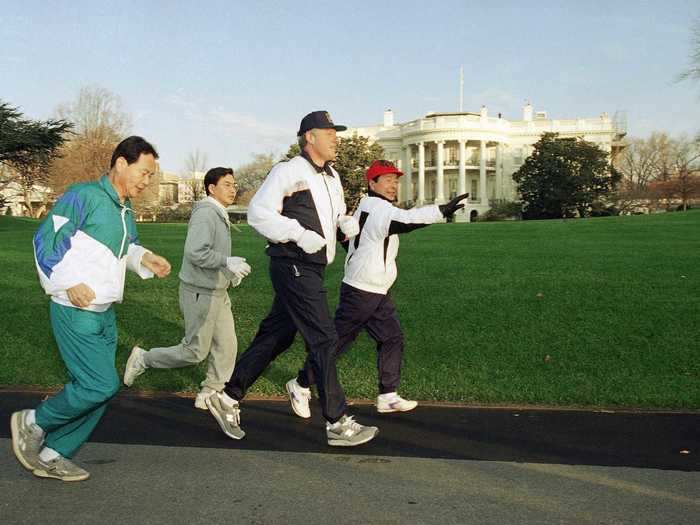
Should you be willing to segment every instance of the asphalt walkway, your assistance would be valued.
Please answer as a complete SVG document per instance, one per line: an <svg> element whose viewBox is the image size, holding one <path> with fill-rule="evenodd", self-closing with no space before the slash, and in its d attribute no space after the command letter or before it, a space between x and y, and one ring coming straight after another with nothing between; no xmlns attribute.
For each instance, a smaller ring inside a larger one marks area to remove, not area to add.
<svg viewBox="0 0 700 525"><path fill-rule="evenodd" d="M0 523L82 523L97 518L104 523L328 523L696 523L700 510L700 412L599 411L421 406L409 413L378 415L370 405L357 404L350 408L360 422L381 427L376 440L356 448L327 447L318 405L310 421L293 416L286 401L246 401L242 406L242 426L248 435L240 442L225 437L209 413L193 409L192 399L173 395L143 396L129 392L116 396L91 440L75 459L93 473L89 481L75 485L37 479L22 469L11 453L9 423L10 412L38 404L41 393L0 390ZM27 511L26 498L41 503ZM46 509L56 509L50 520Z"/></svg>

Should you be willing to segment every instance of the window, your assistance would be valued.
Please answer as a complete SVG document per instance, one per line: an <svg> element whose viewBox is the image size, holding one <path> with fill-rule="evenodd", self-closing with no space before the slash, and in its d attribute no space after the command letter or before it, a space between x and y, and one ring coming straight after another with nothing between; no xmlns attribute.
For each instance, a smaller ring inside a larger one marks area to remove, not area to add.
<svg viewBox="0 0 700 525"><path fill-rule="evenodd" d="M517 147L518 148L513 148L513 160L514 164L522 164L523 162L523 148Z"/></svg>
<svg viewBox="0 0 700 525"><path fill-rule="evenodd" d="M449 165L457 165L458 163L458 150L455 146L451 146L446 148L446 164Z"/></svg>
<svg viewBox="0 0 700 525"><path fill-rule="evenodd" d="M451 199L457 196L457 182L458 182L456 177L448 177L447 180L448 192L450 200Z"/></svg>
<svg viewBox="0 0 700 525"><path fill-rule="evenodd" d="M435 165L435 161L436 151L432 149L426 149L425 154L425 165L431 167Z"/></svg>

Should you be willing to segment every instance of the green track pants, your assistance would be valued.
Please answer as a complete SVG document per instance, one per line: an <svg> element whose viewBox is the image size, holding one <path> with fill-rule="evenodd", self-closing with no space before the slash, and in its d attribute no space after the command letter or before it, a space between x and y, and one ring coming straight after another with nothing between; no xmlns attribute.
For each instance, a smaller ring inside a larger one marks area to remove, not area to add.
<svg viewBox="0 0 700 525"><path fill-rule="evenodd" d="M45 445L55 450L70 459L89 437L105 411L106 404L119 390L120 382L115 365L117 338L116 320L113 306L104 312L93 312L60 305L51 301L50 306L50 317L54 335L61 355L69 373L70 381L60 392L41 403L36 410L36 422L46 433Z"/></svg>

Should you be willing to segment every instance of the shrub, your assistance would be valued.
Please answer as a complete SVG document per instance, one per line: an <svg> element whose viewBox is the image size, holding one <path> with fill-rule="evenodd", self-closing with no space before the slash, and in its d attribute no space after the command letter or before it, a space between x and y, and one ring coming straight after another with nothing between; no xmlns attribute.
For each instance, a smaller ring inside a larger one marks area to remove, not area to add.
<svg viewBox="0 0 700 525"><path fill-rule="evenodd" d="M685 206L685 210L683 204L679 205L673 209L675 210L673 211L682 211L689 210L693 208L693 204L689 203Z"/></svg>
<svg viewBox="0 0 700 525"><path fill-rule="evenodd" d="M600 201L596 201L591 204L590 211L590 216L593 217L616 216L620 214L620 210L613 205L608 205Z"/></svg>
<svg viewBox="0 0 700 525"><path fill-rule="evenodd" d="M492 204L490 208L480 220L489 221L521 219L522 210L521 203L508 201L497 201Z"/></svg>
<svg viewBox="0 0 700 525"><path fill-rule="evenodd" d="M186 204L182 204L174 208L163 208L158 214L157 218L158 222L188 222L192 212L192 204L188 203Z"/></svg>

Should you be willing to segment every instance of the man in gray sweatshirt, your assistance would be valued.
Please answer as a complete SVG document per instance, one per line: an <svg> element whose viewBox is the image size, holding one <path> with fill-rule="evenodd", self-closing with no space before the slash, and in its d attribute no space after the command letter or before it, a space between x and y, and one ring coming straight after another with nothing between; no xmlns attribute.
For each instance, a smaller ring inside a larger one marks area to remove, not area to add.
<svg viewBox="0 0 700 525"><path fill-rule="evenodd" d="M237 352L237 342L234 323L228 291L229 286L237 286L252 270L243 257L231 257L231 244L230 225L226 207L233 203L237 191L232 168L217 167L208 171L203 179L207 198L195 203L189 223L182 264L180 272L179 301L185 324L185 335L179 344L170 347L156 348L147 351L137 346L133 348L125 369L124 383L128 386L148 368L175 368L196 364L208 357L207 373L195 402L196 407L206 410L206 398L213 393L221 390L233 371Z"/></svg>

